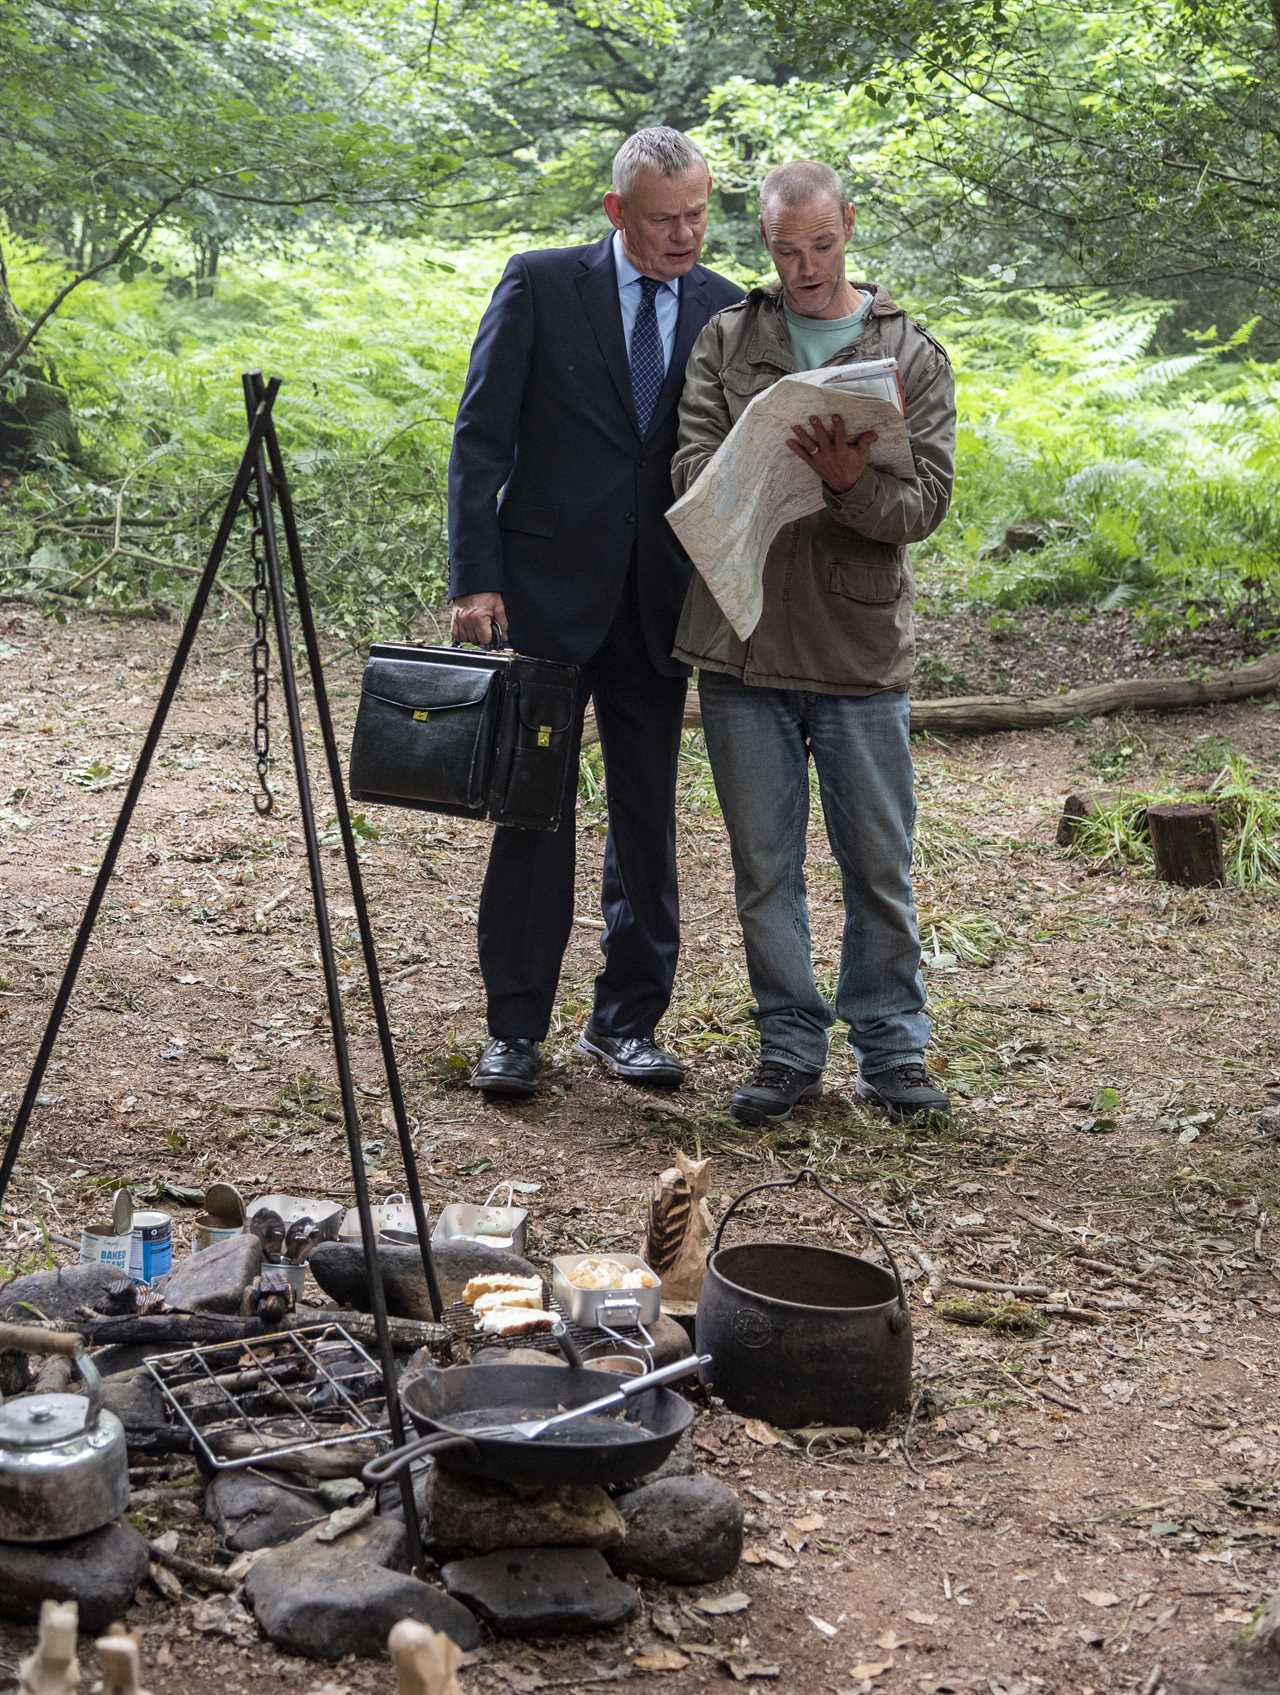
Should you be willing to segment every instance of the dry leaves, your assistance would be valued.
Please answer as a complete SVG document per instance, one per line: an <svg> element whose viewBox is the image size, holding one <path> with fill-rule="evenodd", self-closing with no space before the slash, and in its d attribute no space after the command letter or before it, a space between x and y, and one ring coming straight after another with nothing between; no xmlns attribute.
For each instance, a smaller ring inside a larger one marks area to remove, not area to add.
<svg viewBox="0 0 1280 1695"><path fill-rule="evenodd" d="M850 1668L850 1675L856 1679L870 1680L880 1677L885 1672L893 1667L894 1661L891 1656L883 1660L861 1662Z"/></svg>
<svg viewBox="0 0 1280 1695"><path fill-rule="evenodd" d="M757 1418L750 1418L745 1421L743 1429L749 1439L761 1445L770 1446L779 1445L784 1439L771 1425Z"/></svg>
<svg viewBox="0 0 1280 1695"><path fill-rule="evenodd" d="M806 1615L808 1620L820 1634L829 1639L835 1637L838 1633L837 1627L814 1615Z"/></svg>
<svg viewBox="0 0 1280 1695"><path fill-rule="evenodd" d="M751 1565L765 1564L785 1572L796 1568L797 1561L779 1550L755 1544L745 1550L742 1557L744 1563Z"/></svg>
<svg viewBox="0 0 1280 1695"><path fill-rule="evenodd" d="M191 1627L206 1634L224 1636L236 1642L249 1645L258 1641L257 1627L243 1605L231 1595L222 1594L208 1597L197 1606L190 1616Z"/></svg>
<svg viewBox="0 0 1280 1695"><path fill-rule="evenodd" d="M750 1607L750 1597L740 1590L725 1595L703 1598L694 1601L693 1605L696 1610L710 1616L720 1616L739 1613Z"/></svg>
<svg viewBox="0 0 1280 1695"><path fill-rule="evenodd" d="M683 1670L692 1663L691 1658L674 1648L658 1645L635 1656L630 1663L637 1669L652 1672L670 1672Z"/></svg>
<svg viewBox="0 0 1280 1695"><path fill-rule="evenodd" d="M1091 1605L1100 1608L1108 1608L1120 1604L1120 1596L1113 1591L1104 1589L1092 1589L1080 1592L1081 1598Z"/></svg>

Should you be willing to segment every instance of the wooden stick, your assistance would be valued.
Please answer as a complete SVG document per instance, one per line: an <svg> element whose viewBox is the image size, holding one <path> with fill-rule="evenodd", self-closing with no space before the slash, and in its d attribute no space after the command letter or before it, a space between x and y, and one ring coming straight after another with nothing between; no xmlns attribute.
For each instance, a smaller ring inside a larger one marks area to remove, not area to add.
<svg viewBox="0 0 1280 1695"><path fill-rule="evenodd" d="M31 1654L19 1662L18 1687L22 1695L73 1695L80 1682L80 1671L76 1653L77 1645L78 1609L76 1601L61 1602L46 1598L41 1604L38 1641Z"/></svg>
<svg viewBox="0 0 1280 1695"><path fill-rule="evenodd" d="M1051 1292L1047 1285L1031 1284L1016 1284L996 1282L947 1273L947 1281L961 1287L973 1290L996 1293L1031 1299L1045 1299Z"/></svg>
<svg viewBox="0 0 1280 1695"><path fill-rule="evenodd" d="M112 1632L95 1643L103 1673L103 1695L148 1695L141 1687L140 1676L139 1645L131 1636L116 1633Z"/></svg>
<svg viewBox="0 0 1280 1695"><path fill-rule="evenodd" d="M149 1543L150 1558L179 1576L206 1588L229 1594L234 1592L240 1585L224 1572L176 1553L171 1553L159 1542L154 1540Z"/></svg>
<svg viewBox="0 0 1280 1695"><path fill-rule="evenodd" d="M399 1695L462 1695L455 1675L463 1653L450 1637L413 1620L405 1619L393 1626L388 1639L388 1648L397 1674Z"/></svg>
<svg viewBox="0 0 1280 1695"><path fill-rule="evenodd" d="M35 1354L58 1355L73 1359L82 1346L81 1336L72 1332L50 1330L37 1326L0 1322L0 1350L17 1350Z"/></svg>

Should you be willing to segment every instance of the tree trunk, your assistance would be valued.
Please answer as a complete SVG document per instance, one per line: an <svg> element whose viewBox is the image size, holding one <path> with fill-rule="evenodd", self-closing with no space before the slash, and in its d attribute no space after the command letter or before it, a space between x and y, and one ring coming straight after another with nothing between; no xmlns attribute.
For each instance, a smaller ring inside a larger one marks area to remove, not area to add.
<svg viewBox="0 0 1280 1695"><path fill-rule="evenodd" d="M0 472L23 470L43 448L60 447L68 451L77 445L67 397L64 391L34 359L23 359L9 374L0 392ZM2 249L0 253L0 363L18 346L28 328L10 293Z"/></svg>
<svg viewBox="0 0 1280 1695"><path fill-rule="evenodd" d="M1215 811L1211 806L1182 803L1149 806L1147 810L1147 822L1157 874L1163 881L1191 887L1223 884L1224 880L1220 829Z"/></svg>

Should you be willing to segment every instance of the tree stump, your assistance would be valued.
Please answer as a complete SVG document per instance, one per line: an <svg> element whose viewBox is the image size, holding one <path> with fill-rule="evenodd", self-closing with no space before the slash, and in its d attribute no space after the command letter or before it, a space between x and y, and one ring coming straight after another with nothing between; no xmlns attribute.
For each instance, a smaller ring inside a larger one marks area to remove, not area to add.
<svg viewBox="0 0 1280 1695"><path fill-rule="evenodd" d="M1164 881L1187 886L1221 885L1224 881L1220 826L1214 808L1205 805L1182 803L1150 806L1147 810L1147 819L1157 875Z"/></svg>
<svg viewBox="0 0 1280 1695"><path fill-rule="evenodd" d="M1104 790L1073 793L1066 798L1057 830L1056 840L1059 847L1069 847L1073 844L1080 825L1085 819L1095 816L1114 804L1116 797L1113 792Z"/></svg>

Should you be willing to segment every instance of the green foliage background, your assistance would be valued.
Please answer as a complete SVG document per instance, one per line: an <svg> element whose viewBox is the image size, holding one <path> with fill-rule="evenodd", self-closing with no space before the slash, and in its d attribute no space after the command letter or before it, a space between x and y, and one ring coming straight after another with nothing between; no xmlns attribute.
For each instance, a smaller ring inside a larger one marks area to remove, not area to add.
<svg viewBox="0 0 1280 1695"><path fill-rule="evenodd" d="M287 379L278 415L319 609L328 630L350 640L427 629L445 584L444 471L473 328L510 250L594 236L609 157L623 134L643 122L670 121L696 133L718 178L706 260L748 285L762 274L751 201L763 172L787 156L822 156L843 172L860 204L853 270L887 283L952 351L961 417L955 508L917 564L924 585L1007 609L1047 602L1141 606L1190 621L1248 601L1273 620L1280 587L1276 336L1280 231L1272 169L1280 126L1280 3L1149 0L1093 12L1019 0L915 0L872 14L843 0L730 7L689 0L613 5L522 0L422 7L409 0L267 8L257 0L91 0L77 8L0 3L0 367L20 328L38 325L38 342L0 378L0 416L54 378L69 404L31 412L29 453L0 483L0 593L66 612L80 604L135 613L181 609L207 546L243 431L238 373L258 367ZM1046 545L1012 554L999 545L1008 525L1038 523ZM227 578L231 604L248 573Z"/></svg>

